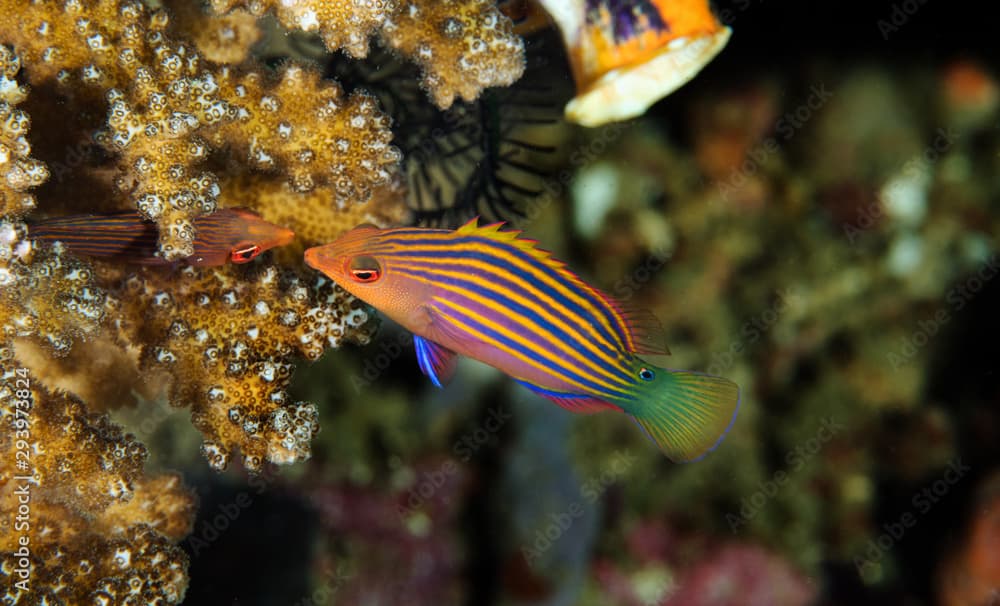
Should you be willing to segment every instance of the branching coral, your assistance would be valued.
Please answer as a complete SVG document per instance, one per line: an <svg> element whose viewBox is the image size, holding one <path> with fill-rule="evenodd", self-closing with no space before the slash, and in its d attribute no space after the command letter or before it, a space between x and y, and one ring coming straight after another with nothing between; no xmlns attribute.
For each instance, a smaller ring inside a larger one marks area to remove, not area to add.
<svg viewBox="0 0 1000 606"><path fill-rule="evenodd" d="M287 28L309 32L318 31L331 51L343 49L354 57L362 58L367 55L369 37L397 7L396 0L359 0L332 2L324 0L228 0L211 0L212 7L218 12L226 12L237 6L245 7L253 14L259 16L273 10L279 21Z"/></svg>
<svg viewBox="0 0 1000 606"><path fill-rule="evenodd" d="M252 47L262 36L255 16L242 9L234 9L221 16L204 10L200 4L182 0L166 3L171 15L169 34L174 35L186 35L193 43L204 58L212 62L222 64L239 64L248 58Z"/></svg>
<svg viewBox="0 0 1000 606"><path fill-rule="evenodd" d="M158 227L160 255L172 262L193 253L195 219L222 206L248 206L300 232L302 244L317 245L364 221L387 226L404 220L404 181L389 119L376 97L358 87L347 91L317 70L286 62L273 70L250 57L259 15L272 9L286 26L321 32L328 47L363 56L373 35L419 65L435 102L443 107L519 77L525 52L506 19L487 1L406 4L395 0L341 2L216 0L214 17L181 2L150 5L134 0L0 0L0 144L0 362L30 374L32 471L25 472L32 492L31 555L33 594L5 596L12 603L139 603L177 603L185 596L187 559L175 544L190 530L194 500L175 475L144 476L145 447L101 413L130 401L137 377L165 390L172 406L191 409L192 422L204 437L203 451L213 469L224 469L237 452L249 470L308 459L319 424L317 406L288 396L295 357L315 360L328 348L369 341L377 325L372 311L323 277L304 274L298 249L265 256L246 266L144 268L75 258L59 244L34 244L27 239L27 222L50 216L137 208ZM13 459L16 390L0 379L0 453ZM0 521L0 578L11 581L18 538L8 517ZM7 467L0 470L0 507L11 510L19 480ZM120 363L107 385L95 386L86 381Z"/></svg>
<svg viewBox="0 0 1000 606"><path fill-rule="evenodd" d="M11 359L10 342L15 337L34 337L47 344L55 355L63 355L67 353L75 338L96 331L104 316L109 300L107 294L95 285L91 268L59 247L35 252L26 237L26 229L23 223L0 221L0 360Z"/></svg>
<svg viewBox="0 0 1000 606"><path fill-rule="evenodd" d="M545 188L545 184L565 159L556 153L567 141L568 131L558 117L562 115L561 98L569 94L570 82L553 81L547 61L537 56L526 62L525 74L510 88L484 91L475 102L454 104L447 111L441 111L421 92L419 69L382 48L363 61L349 60L340 56L330 57L325 71L345 83L371 91L392 118L395 143L403 152L402 170L406 183L402 192L412 213L411 222L432 226L457 226L477 215L490 220L514 220L524 213Z"/></svg>
<svg viewBox="0 0 1000 606"><path fill-rule="evenodd" d="M341 209L351 203L367 201L375 187L386 184L397 170L399 151L390 145L389 119L380 111L374 97L360 91L347 96L336 83L322 81L318 72L293 65L283 69L277 82L270 82L261 74L253 72L238 77L228 70L224 71L222 89L239 116L235 123L221 131L219 143L229 143L252 167L270 170L278 169L288 176L289 183L298 192L308 192L318 186L332 185L336 194L335 201Z"/></svg>
<svg viewBox="0 0 1000 606"><path fill-rule="evenodd" d="M204 452L213 468L224 469L238 447L247 468L258 471L264 461L288 463L309 458L311 438L319 428L315 405L304 402L291 402L286 391L294 368L291 362L293 355L315 360L328 347L338 347L343 341L368 342L375 328L372 314L358 301L322 277L305 279L293 271L268 267L261 270L238 268L199 270L189 267L177 274L150 271L127 278L119 297L125 302L121 330L126 341L143 344L143 367L168 371L174 378L169 395L176 406L192 406L192 422L205 434Z"/></svg>
<svg viewBox="0 0 1000 606"><path fill-rule="evenodd" d="M0 453L6 461L14 461L16 452L27 453L23 470L12 465L0 467L0 510L17 513L22 517L6 516L0 521L0 579L7 594L2 597L5 604L147 603L152 604L173 604L181 602L187 587L187 557L176 544L192 527L195 500L175 475L144 476L142 469L147 449L108 420L107 416L88 413L83 404L74 398L52 394L35 387L24 387L31 377L8 368L0 378ZM17 573L30 561L29 576ZM19 588L15 582L26 580Z"/></svg>
<svg viewBox="0 0 1000 606"><path fill-rule="evenodd" d="M151 477L145 476L138 478L134 484L133 497L129 500L115 501L101 515L101 524L113 534L120 534L136 520L142 520L157 532L174 541L180 540L191 533L195 507L195 500L185 487L178 474L166 473Z"/></svg>
<svg viewBox="0 0 1000 606"><path fill-rule="evenodd" d="M26 113L15 107L27 97L27 90L14 79L20 68L20 60L9 47L0 44L0 216L20 216L31 210L36 204L34 195L26 191L41 184L48 178L48 171L44 164L30 157L31 149L26 137L31 122Z"/></svg>
<svg viewBox="0 0 1000 606"><path fill-rule="evenodd" d="M37 3L20 0L0 0L0 9L17 16L14 27L0 26L0 39L12 42L26 59L24 74L36 87L65 98L82 134L91 131L115 166L100 175L113 174L118 193L159 224L161 253L167 260L189 256L194 238L193 218L212 211L223 192L218 174L225 174L227 187L246 174L238 165L259 170L251 179L262 194L255 197L283 220L291 213L301 218L313 213L311 237L332 239L341 230L371 219L383 224L399 218L398 171L399 153L390 143L389 121L373 97L359 90L347 96L336 82L322 80L318 72L288 64L273 75L248 65L212 67L172 29L166 12L123 0L65 0ZM57 248L35 251L24 239L24 225L10 222L2 228L3 310L0 315L5 355L9 358L11 337L40 337L62 354L77 336L108 328L122 346L141 350L141 368L165 370L173 377L172 402L179 407L192 405L194 424L204 432L210 460L218 468L225 467L234 449L242 450L248 467L257 470L264 461L289 462L308 457L310 438L318 427L313 405L285 401L293 354L313 359L345 338L365 342L374 328L360 304L325 281L308 281L293 272L274 269L246 272L227 267L217 271L105 272L97 287L92 269ZM364 205L374 192L389 203ZM103 128L92 118L107 115ZM199 20L185 12L185 23ZM231 201L239 191L225 193Z"/></svg>
<svg viewBox="0 0 1000 606"><path fill-rule="evenodd" d="M118 2L106 1L86 4L75 0L63 3L51 2L40 3L29 7L29 3L18 0L1 0L0 11L10 19L0 31L3 39L14 47L20 56L31 84L55 82L66 96L86 95L92 98L99 97L97 86L122 86L128 82L126 68L117 63L118 56L125 58L136 53L135 44L142 44L142 36L137 17L145 12L139 4L129 5L133 8L119 12ZM131 35L122 35L127 29Z"/></svg>
<svg viewBox="0 0 1000 606"><path fill-rule="evenodd" d="M524 71L524 43L514 32L512 21L489 0L356 0L352 2L325 2L321 0L213 0L212 6L222 13L238 6L247 8L257 16L272 9L284 27L308 32L319 31L329 51L343 50L358 59L368 55L368 37L378 33L385 44L419 65L424 74L423 84L438 107L444 109L451 106L457 95L467 102L476 99L485 88L511 85Z"/></svg>
<svg viewBox="0 0 1000 606"><path fill-rule="evenodd" d="M164 12L149 12L141 3L109 0L86 3L75 0L29 6L15 0L2 0L4 14L18 15L17 26L3 30L3 36L15 44L25 61L26 72L31 83L51 85L91 111L105 101L109 104L108 130L100 139L110 150L120 154L120 175L117 182L149 220L156 220L161 230L161 248L166 259L180 259L193 253L193 218L214 210L217 187L212 176L197 168L208 151L196 131L200 125L210 126L228 116L225 105L212 96L216 88L210 74L203 71L196 51L163 36L168 19Z"/></svg>
<svg viewBox="0 0 1000 606"><path fill-rule="evenodd" d="M215 175L197 168L209 152L204 141L194 133L199 125L215 123L227 114L227 105L215 96L217 85L208 74L197 74L182 47L177 54L164 52L161 65L171 72L166 77L144 67L137 70L135 85L129 96L115 88L107 93L110 103L108 142L121 154L123 173L118 180L119 188L128 192L145 217L158 223L161 241L160 252L168 261L194 255L194 234L193 218L214 211L219 190Z"/></svg>
<svg viewBox="0 0 1000 606"><path fill-rule="evenodd" d="M78 104L82 116L107 103L107 126L96 138L118 161L117 189L159 226L161 254L170 261L193 253L194 217L214 211L219 190L217 175L204 167L210 152L233 152L253 167L281 171L299 192L330 182L336 189L340 205L367 200L373 188L387 182L396 168L399 153L390 145L389 123L372 99L360 91L346 98L335 83L320 83L319 75L298 67L287 67L274 84L269 77L251 70L207 67L194 47L172 39L166 32L170 21L164 11L151 12L139 3L117 0L31 4L17 0L0 0L0 11L18 15L16 27L0 29L0 39L12 41L25 58L26 73L31 82L51 86Z"/></svg>
<svg viewBox="0 0 1000 606"><path fill-rule="evenodd" d="M24 59L25 76L33 84L66 96L79 131L97 130L96 139L116 162L117 191L160 228L160 253L170 261L192 254L195 217L214 211L220 192L218 166L232 160L284 176L298 194L330 185L338 208L367 201L373 192L396 178L401 155L391 144L390 123L374 98L361 90L346 95L337 83L322 80L318 72L290 64L275 76L246 65L211 67L171 23L166 10L152 10L130 0L64 0L32 4L22 0L0 0L0 11L17 17L0 31L0 40L12 43ZM524 72L524 48L509 19L487 0L465 0L449 2L367 2L359 5L284 3L275 10L298 28L326 30L328 46L363 54L369 36L378 31L384 43L420 65L424 83L438 107L449 107L456 97L472 101L486 87L510 84ZM188 35L216 61L240 61L254 37L248 15L235 10L217 22L186 8L180 14ZM19 167L18 192L44 178L44 168L37 164ZM248 6L254 15L270 9L270 4L253 2ZM216 9L233 10L233 3L219 2ZM27 128L27 120L14 121L20 131ZM19 149L25 156L28 150L22 136ZM107 115L103 129L98 118Z"/></svg>
<svg viewBox="0 0 1000 606"><path fill-rule="evenodd" d="M513 24L488 0L408 0L403 7L384 27L382 35L386 43L420 65L424 75L423 83L439 108L445 109L451 106L456 96L471 102L487 87L510 85L520 77L524 70L524 42L513 33Z"/></svg>
<svg viewBox="0 0 1000 606"><path fill-rule="evenodd" d="M125 349L108 334L100 334L75 341L67 356L53 357L51 348L30 338L14 339L13 344L13 354L17 362L31 369L32 379L51 391L65 392L83 400L91 411L101 412L133 406L140 401L156 400L162 389L162 380L138 369L138 356L134 348Z"/></svg>

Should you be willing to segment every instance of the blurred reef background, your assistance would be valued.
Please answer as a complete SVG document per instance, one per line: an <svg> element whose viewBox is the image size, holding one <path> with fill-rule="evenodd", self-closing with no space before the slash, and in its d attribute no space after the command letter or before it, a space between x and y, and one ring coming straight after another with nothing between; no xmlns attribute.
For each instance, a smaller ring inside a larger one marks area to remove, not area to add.
<svg viewBox="0 0 1000 606"><path fill-rule="evenodd" d="M1000 605L1000 85L993 22L968 6L931 0L829 3L728 0L711 5L733 39L694 79L635 119L587 129L562 120L575 86L561 38L529 4L485 0L313 2L59 0L0 0L0 445L0 604L425 605ZM410 336L301 262L301 252L361 223L455 226L476 215L511 222L599 288L656 314L669 334L670 366L726 375L742 387L741 413L721 448L694 465L672 465L625 415L575 416L532 394L491 368L463 360L453 384L440 391L418 372ZM225 207L246 207L296 231L296 241L244 265L144 267L86 258L29 240L31 222L64 214L135 209L157 224L162 257L179 261L192 254L195 218ZM31 592L16 590L18 488L31 476ZM18 400L30 400L30 471L16 468Z"/></svg>

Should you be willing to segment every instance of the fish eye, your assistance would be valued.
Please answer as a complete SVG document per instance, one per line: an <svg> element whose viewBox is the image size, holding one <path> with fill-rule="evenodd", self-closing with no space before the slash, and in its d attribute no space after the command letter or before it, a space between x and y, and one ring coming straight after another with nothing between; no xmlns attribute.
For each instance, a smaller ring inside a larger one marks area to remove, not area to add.
<svg viewBox="0 0 1000 606"><path fill-rule="evenodd" d="M257 257L261 252L261 247L255 244L241 243L232 249L230 257L232 262L238 264L248 262Z"/></svg>
<svg viewBox="0 0 1000 606"><path fill-rule="evenodd" d="M375 282L381 277L382 271L379 262L373 257L365 255L352 258L349 265L349 272L351 276L356 282L367 283Z"/></svg>
<svg viewBox="0 0 1000 606"><path fill-rule="evenodd" d="M654 372L648 368L644 367L639 370L639 378L645 381L652 381L655 376Z"/></svg>

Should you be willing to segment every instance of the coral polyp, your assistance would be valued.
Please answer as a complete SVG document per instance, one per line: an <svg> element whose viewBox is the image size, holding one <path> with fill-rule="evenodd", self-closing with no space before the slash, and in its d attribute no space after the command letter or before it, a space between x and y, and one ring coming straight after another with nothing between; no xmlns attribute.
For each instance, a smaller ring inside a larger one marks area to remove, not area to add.
<svg viewBox="0 0 1000 606"><path fill-rule="evenodd" d="M28 115L17 107L27 96L27 89L15 79L21 67L20 60L10 47L0 44L0 189L0 216L20 216L32 210L36 205L35 196L27 191L44 183L48 176L48 170L42 163L30 156L31 148L27 138L30 122Z"/></svg>
<svg viewBox="0 0 1000 606"><path fill-rule="evenodd" d="M74 257L61 247L38 251L32 246L23 223L0 221L0 361L12 359L12 339L28 337L38 340L55 356L66 355L77 339L97 332L110 302L106 291L97 286L92 269L84 262Z"/></svg>
<svg viewBox="0 0 1000 606"><path fill-rule="evenodd" d="M287 66L274 78L255 72L238 75L226 69L222 73L222 89L236 111L236 120L222 129L215 139L221 145L229 145L251 168L282 173L296 192L305 193L322 186L332 186L336 204L342 208L367 201L377 187L387 184L398 169L400 153L391 143L390 121L370 94L358 90L348 96L336 83L322 80L318 72L298 66Z"/></svg>
<svg viewBox="0 0 1000 606"><path fill-rule="evenodd" d="M362 58L367 55L369 47L369 37L380 27L384 25L389 15L398 9L396 0L381 0L342 2L331 2L323 0L211 0L211 7L221 13L226 13L236 7L244 7L257 17L272 12L284 27L309 32L319 32L330 51L343 50L355 58Z"/></svg>
<svg viewBox="0 0 1000 606"><path fill-rule="evenodd" d="M468 102L475 100L485 88L493 86L507 86L520 78L524 70L524 43L513 31L512 23L488 0L407 0L399 13L388 21L382 33L388 46L399 51L419 65L424 75L422 82L437 106L442 109L450 107L457 96Z"/></svg>

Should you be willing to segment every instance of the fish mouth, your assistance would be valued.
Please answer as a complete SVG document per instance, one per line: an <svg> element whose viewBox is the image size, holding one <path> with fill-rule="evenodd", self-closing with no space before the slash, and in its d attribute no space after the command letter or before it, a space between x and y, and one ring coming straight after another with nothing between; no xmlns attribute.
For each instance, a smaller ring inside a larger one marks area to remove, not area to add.
<svg viewBox="0 0 1000 606"><path fill-rule="evenodd" d="M310 267L327 275L331 275L330 269L336 257L335 251L331 250L331 245L327 244L306 249L303 254L305 263Z"/></svg>
<svg viewBox="0 0 1000 606"><path fill-rule="evenodd" d="M319 256L319 247L315 247L304 250L304 260L306 264L313 269L320 270L319 265L320 261Z"/></svg>

